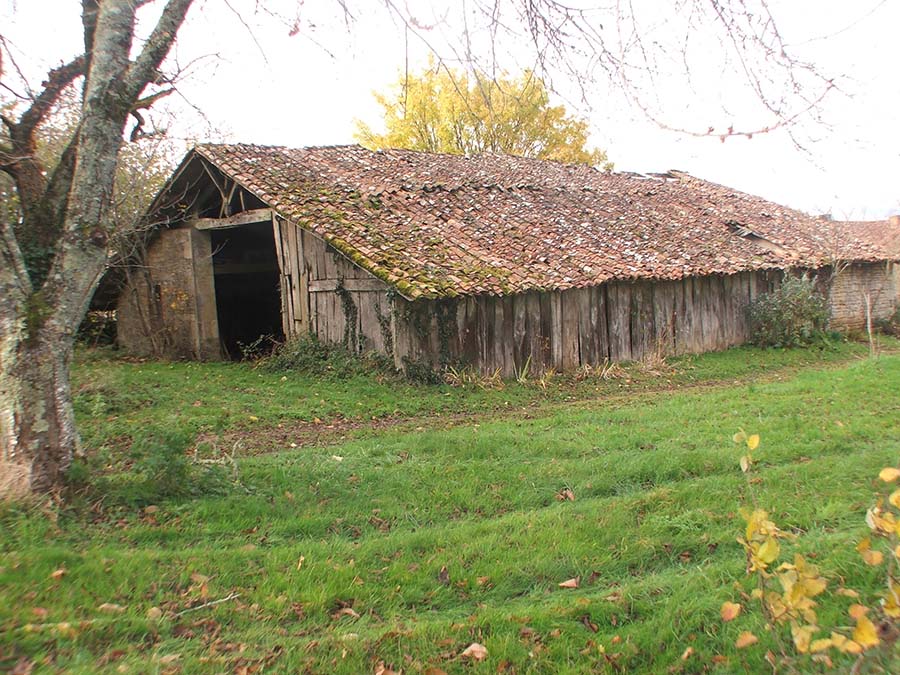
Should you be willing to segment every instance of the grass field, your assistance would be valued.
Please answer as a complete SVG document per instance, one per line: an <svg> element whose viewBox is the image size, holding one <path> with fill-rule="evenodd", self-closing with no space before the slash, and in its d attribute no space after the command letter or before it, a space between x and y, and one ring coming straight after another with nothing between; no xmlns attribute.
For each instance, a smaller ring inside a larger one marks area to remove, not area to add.
<svg viewBox="0 0 900 675"><path fill-rule="evenodd" d="M0 507L0 670L24 658L39 672L222 673L376 673L381 666L406 673L772 672L763 655L774 645L756 611L722 624L718 608L746 585L738 508L753 498L798 537L783 552L802 551L814 558L834 587L844 584L872 597L879 579L855 551L880 468L900 460L900 359L897 342L887 342L888 352L873 360L856 344L820 351L737 350L674 361L654 372L633 365L609 380L557 378L494 389L417 386L374 374L343 380L261 372L247 365L139 363L82 353L74 372L77 408L89 454L83 473L104 473L106 498L87 488L65 507ZM193 471L170 497L134 476L152 464L153 443L140 459L129 458L128 447L147 438L201 441L202 457L236 450L236 474L227 466L213 482ZM761 435L755 485L747 485L731 437L739 427ZM822 625L846 624L847 597L822 601ZM741 630L756 631L761 643L740 651L733 645ZM483 662L461 656L473 641L487 647ZM578 576L578 589L558 586Z"/></svg>

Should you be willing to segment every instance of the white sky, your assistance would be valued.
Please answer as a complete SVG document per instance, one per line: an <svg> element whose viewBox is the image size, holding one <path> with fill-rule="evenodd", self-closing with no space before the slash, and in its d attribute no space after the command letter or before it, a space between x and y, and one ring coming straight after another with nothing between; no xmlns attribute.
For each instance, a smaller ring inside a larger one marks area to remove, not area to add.
<svg viewBox="0 0 900 675"><path fill-rule="evenodd" d="M814 213L831 212L837 218L870 219L900 211L900 79L896 71L900 2L893 0L770 0L785 39L829 75L840 76L841 91L830 94L824 109L828 127L807 125L800 129L806 151L800 151L783 131L720 142L717 138L698 139L663 130L647 120L602 80L589 89L585 101L571 94L575 87L560 76L552 81L570 110L590 119L594 144L606 149L617 170L648 172L674 168ZM198 0L179 38L174 56L181 65L203 56L179 88L188 105L178 104L177 132L193 138L294 146L353 143L354 119L360 118L376 126L380 115L370 93L394 84L408 57L411 70L427 62L428 50L412 35L408 39L381 8L380 0L349 3L365 7L348 30L336 0L273 0L263 3L282 12L282 20L253 11L257 0ZM79 3L74 0L0 0L0 33L14 44L18 64L37 81L47 68L72 57L81 46ZM739 120L747 115L746 99L714 79L694 83L696 91L688 92L663 79L658 89L664 111L683 123L724 128L734 120L722 112L723 105ZM409 0L403 3L422 22L436 25L424 34L446 57L445 36L456 33L425 0ZM528 55L521 45L504 44L502 57ZM299 14L303 28L299 35L289 36L288 24ZM672 6L671 0L639 0L635 4ZM203 111L209 127L195 111ZM10 81L9 65L3 82Z"/></svg>

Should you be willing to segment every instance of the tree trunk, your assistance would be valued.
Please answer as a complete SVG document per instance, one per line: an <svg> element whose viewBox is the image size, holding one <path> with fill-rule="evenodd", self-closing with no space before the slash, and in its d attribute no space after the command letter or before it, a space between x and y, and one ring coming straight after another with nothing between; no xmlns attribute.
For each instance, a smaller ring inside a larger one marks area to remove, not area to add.
<svg viewBox="0 0 900 675"><path fill-rule="evenodd" d="M0 351L0 459L0 498L21 498L31 493L47 493L61 486L75 454L79 441L75 426L69 380L69 364L72 351L71 339L42 337L35 340L25 339L25 330L3 335Z"/></svg>

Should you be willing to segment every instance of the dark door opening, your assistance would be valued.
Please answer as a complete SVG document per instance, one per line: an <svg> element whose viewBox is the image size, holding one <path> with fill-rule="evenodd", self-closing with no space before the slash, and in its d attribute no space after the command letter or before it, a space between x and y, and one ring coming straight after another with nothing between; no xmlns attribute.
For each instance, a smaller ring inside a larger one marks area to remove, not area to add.
<svg viewBox="0 0 900 675"><path fill-rule="evenodd" d="M282 325L279 274L272 223L255 223L234 228L211 231L215 290L219 333L224 353L231 359L241 359L245 354L246 348L255 343L264 350L284 338Z"/></svg>

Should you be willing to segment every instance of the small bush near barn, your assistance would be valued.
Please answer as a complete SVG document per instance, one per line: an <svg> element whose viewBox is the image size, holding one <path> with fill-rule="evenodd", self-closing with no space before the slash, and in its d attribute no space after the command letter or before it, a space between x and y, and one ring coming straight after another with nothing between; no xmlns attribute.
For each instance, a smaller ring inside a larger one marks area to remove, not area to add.
<svg viewBox="0 0 900 675"><path fill-rule="evenodd" d="M816 290L813 280L805 275L800 277L789 277L784 280L780 287L770 293L759 296L749 307L749 313L752 335L752 342L760 346L781 347L793 347L807 345L824 338L829 315L826 300L823 295Z"/></svg>
<svg viewBox="0 0 900 675"><path fill-rule="evenodd" d="M330 376L340 379L387 369L387 359L376 354L355 355L342 345L328 344L321 342L313 335L296 337L276 345L268 356L261 358L258 362L261 368L269 372L289 371L322 376Z"/></svg>

